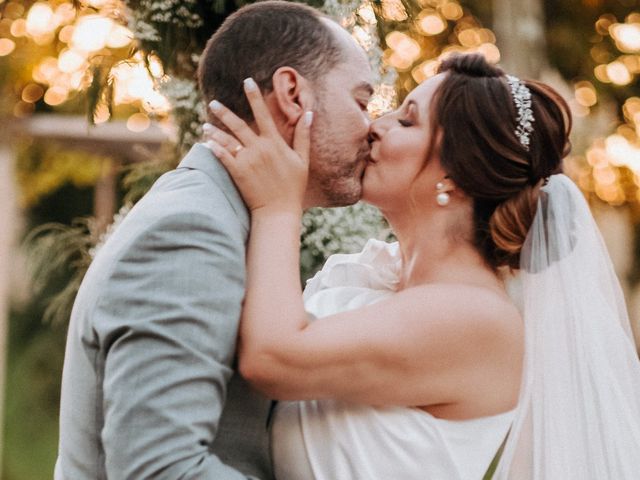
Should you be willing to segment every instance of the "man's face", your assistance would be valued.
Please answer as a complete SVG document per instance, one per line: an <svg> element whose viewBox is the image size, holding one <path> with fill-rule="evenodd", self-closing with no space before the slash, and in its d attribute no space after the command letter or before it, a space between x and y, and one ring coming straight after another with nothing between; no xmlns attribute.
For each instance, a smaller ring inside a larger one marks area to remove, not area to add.
<svg viewBox="0 0 640 480"><path fill-rule="evenodd" d="M367 110L367 105L373 90L370 83L371 69L365 54L353 41L346 32L337 26L340 41L345 45L345 59L322 78L318 83L314 121L311 134L311 151L309 185L307 191L307 207L318 206L329 207L353 204L360 199L362 191L362 176L370 149L368 138L370 120Z"/></svg>

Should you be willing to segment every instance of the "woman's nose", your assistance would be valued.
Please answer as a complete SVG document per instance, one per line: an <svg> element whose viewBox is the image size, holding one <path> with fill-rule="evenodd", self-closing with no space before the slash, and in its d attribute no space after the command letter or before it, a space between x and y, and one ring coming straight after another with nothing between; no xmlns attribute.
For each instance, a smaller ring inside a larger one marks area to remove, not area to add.
<svg viewBox="0 0 640 480"><path fill-rule="evenodd" d="M377 141L381 139L381 125L379 120L376 120L371 123L369 130L369 142Z"/></svg>

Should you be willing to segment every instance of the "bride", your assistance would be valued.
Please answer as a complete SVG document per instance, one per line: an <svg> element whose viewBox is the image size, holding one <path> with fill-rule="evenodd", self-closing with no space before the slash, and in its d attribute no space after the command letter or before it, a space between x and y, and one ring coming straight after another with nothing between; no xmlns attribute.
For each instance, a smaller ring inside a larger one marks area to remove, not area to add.
<svg viewBox="0 0 640 480"><path fill-rule="evenodd" d="M306 185L312 109L299 120L292 150L280 137L259 92L249 80L244 86L256 120L257 133L223 106L214 112L235 136L214 130L210 146L231 174L251 212L247 289L240 334L240 371L257 388L278 401L272 424L272 453L277 480L481 479L500 448L504 448L495 478L524 479L637 479L640 473L635 457L640 449L640 369L623 300L608 257L580 191L559 171L569 150L570 112L562 97L545 84L510 77L478 55L463 55L445 60L438 74L415 88L398 110L373 121L370 132L371 156L363 176L363 200L380 208L399 241L392 244L371 240L360 254L333 256L300 294L298 253L303 193ZM501 266L520 271L523 283L522 305L517 307L506 292Z"/></svg>

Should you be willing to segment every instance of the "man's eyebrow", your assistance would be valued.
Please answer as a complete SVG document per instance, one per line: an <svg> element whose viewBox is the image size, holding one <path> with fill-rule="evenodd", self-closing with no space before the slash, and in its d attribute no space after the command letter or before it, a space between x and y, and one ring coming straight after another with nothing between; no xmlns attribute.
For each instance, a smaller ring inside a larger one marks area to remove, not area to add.
<svg viewBox="0 0 640 480"><path fill-rule="evenodd" d="M374 90L373 86L369 83L365 81L364 81L356 85L352 91L355 93L359 91L364 91L369 96L373 95L374 91Z"/></svg>

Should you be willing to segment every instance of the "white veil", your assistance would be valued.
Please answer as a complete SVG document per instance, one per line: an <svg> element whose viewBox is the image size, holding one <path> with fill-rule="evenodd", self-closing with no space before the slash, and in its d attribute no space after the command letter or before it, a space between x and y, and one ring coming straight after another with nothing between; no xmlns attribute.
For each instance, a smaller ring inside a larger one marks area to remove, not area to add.
<svg viewBox="0 0 640 480"><path fill-rule="evenodd" d="M606 249L582 194L569 178L561 174L553 176L541 190L537 213L521 254L521 268L526 345L523 378L516 415L494 478L501 480L569 480L640 480L640 363L634 344L623 296Z"/></svg>

